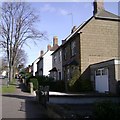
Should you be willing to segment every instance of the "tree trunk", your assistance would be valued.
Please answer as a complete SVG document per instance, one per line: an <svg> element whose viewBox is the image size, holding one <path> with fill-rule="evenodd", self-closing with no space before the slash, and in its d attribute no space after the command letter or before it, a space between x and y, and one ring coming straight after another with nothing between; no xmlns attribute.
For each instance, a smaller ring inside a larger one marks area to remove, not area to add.
<svg viewBox="0 0 120 120"><path fill-rule="evenodd" d="M10 65L9 70L9 82L12 82L13 78L13 67L14 66Z"/></svg>

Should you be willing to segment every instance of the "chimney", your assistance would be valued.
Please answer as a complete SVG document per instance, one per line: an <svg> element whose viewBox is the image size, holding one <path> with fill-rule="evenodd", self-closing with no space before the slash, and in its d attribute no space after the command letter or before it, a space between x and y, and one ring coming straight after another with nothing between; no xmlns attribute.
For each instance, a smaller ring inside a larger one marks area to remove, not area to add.
<svg viewBox="0 0 120 120"><path fill-rule="evenodd" d="M51 45L49 44L48 43L47 50L48 52L51 48Z"/></svg>
<svg viewBox="0 0 120 120"><path fill-rule="evenodd" d="M77 28L76 26L75 26L74 25L71 31L72 34Z"/></svg>
<svg viewBox="0 0 120 120"><path fill-rule="evenodd" d="M40 52L40 56L41 56L45 53L44 52L42 49Z"/></svg>
<svg viewBox="0 0 120 120"><path fill-rule="evenodd" d="M66 41L67 40L62 40L62 44L64 44Z"/></svg>
<svg viewBox="0 0 120 120"><path fill-rule="evenodd" d="M53 46L58 45L58 38L59 37L55 36L53 38Z"/></svg>
<svg viewBox="0 0 120 120"><path fill-rule="evenodd" d="M94 0L93 5L94 9L93 14L94 15L98 12L104 9L104 0Z"/></svg>

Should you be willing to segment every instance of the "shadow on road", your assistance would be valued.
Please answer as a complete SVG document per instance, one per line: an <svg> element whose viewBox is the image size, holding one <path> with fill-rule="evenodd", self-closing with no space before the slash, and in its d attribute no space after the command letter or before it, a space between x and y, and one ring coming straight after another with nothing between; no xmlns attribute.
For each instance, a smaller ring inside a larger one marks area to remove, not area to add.
<svg viewBox="0 0 120 120"><path fill-rule="evenodd" d="M5 94L1 95L4 97L8 97L8 101L10 97L11 98L15 98L15 101L19 102L20 106L19 104L20 107L18 109L18 113L17 111L15 112L19 114L19 111L25 112L25 118L46 118L48 117L46 111L46 110L42 105L37 102L35 97L33 96L29 96L29 93L24 93L20 92L22 93L9 94ZM23 84L19 84L21 85L16 89L21 89L21 91L26 91L26 89L25 89ZM18 107L18 106L19 105L15 106ZM14 115L17 116L17 115L18 114Z"/></svg>

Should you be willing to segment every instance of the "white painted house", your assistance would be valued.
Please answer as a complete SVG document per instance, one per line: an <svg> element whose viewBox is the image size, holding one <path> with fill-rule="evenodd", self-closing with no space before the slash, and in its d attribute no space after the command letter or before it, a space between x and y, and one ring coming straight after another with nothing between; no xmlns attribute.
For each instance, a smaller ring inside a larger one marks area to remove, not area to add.
<svg viewBox="0 0 120 120"><path fill-rule="evenodd" d="M47 50L44 54L42 50L41 52L41 55L37 63L37 75L42 76L40 75L49 76L50 72L49 72L52 68L52 55L51 54L59 47L58 44L58 39L55 35L53 38L53 47L50 46L52 45L48 45L47 48Z"/></svg>
<svg viewBox="0 0 120 120"><path fill-rule="evenodd" d="M37 71L37 63L39 60L39 58L37 58L32 64L32 68L31 72L32 70L32 74L34 77Z"/></svg>

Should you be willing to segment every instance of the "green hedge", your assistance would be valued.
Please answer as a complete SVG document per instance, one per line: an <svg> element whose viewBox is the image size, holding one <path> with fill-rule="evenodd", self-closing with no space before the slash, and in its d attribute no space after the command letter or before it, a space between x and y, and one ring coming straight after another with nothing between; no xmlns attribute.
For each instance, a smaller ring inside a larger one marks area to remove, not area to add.
<svg viewBox="0 0 120 120"><path fill-rule="evenodd" d="M30 78L30 82L34 83L33 84L33 90L37 90L38 88L38 80L35 78Z"/></svg>
<svg viewBox="0 0 120 120"><path fill-rule="evenodd" d="M93 89L92 82L90 80L84 79L85 80L81 79L79 79L75 81L74 85L70 86L68 81L68 90L72 92L89 92L93 91Z"/></svg>
<svg viewBox="0 0 120 120"><path fill-rule="evenodd" d="M54 81L54 79L46 76L36 76L36 77L38 81L38 85L41 86L49 86L49 90L52 91L56 91L61 92L65 91L65 84L63 80L58 80Z"/></svg>

